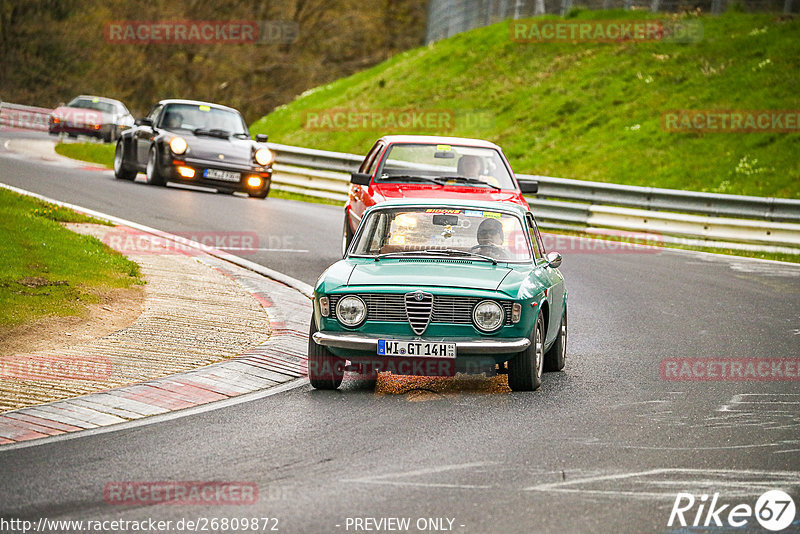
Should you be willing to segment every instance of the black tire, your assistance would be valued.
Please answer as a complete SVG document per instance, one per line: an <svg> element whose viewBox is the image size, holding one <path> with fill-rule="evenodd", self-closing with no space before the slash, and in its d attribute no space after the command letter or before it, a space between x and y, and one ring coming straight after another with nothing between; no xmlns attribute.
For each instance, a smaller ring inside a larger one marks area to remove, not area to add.
<svg viewBox="0 0 800 534"><path fill-rule="evenodd" d="M510 388L514 391L533 391L540 388L543 368L543 351L544 335L543 320L540 314L538 316L531 337L531 344L526 350L519 353L509 361L508 372L508 383Z"/></svg>
<svg viewBox="0 0 800 534"><path fill-rule="evenodd" d="M165 182L164 178L160 171L157 155L156 147L154 144L150 150L146 170L146 182L151 185L164 186Z"/></svg>
<svg viewBox="0 0 800 534"><path fill-rule="evenodd" d="M312 317L309 334L308 343L308 376L311 384L315 389L330 390L335 390L340 386L343 379L344 373L345 361L335 356L325 347L314 342L313 335L317 330L313 317Z"/></svg>
<svg viewBox="0 0 800 534"><path fill-rule="evenodd" d="M560 326L560 330L557 338L550 349L545 353L544 360L544 372L554 372L563 370L566 358L567 330L567 310L565 309Z"/></svg>
<svg viewBox="0 0 800 534"><path fill-rule="evenodd" d="M350 227L349 222L349 216L347 212L345 212L343 232L342 241L342 256L344 257L351 242L353 238L353 233Z"/></svg>
<svg viewBox="0 0 800 534"><path fill-rule="evenodd" d="M128 168L125 161L124 146L121 140L116 145L114 161L114 175L116 179L125 180L133 180L136 178L137 172Z"/></svg>

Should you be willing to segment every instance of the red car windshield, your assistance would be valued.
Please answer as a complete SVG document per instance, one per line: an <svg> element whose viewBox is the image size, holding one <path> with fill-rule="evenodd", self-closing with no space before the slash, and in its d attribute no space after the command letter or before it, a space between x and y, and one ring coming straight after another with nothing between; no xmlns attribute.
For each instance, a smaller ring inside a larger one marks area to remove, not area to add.
<svg viewBox="0 0 800 534"><path fill-rule="evenodd" d="M377 181L403 181L407 180L434 181L449 185L480 186L498 189L512 190L517 189L502 158L497 150L489 148L440 144L394 144L390 148L382 163L377 176Z"/></svg>

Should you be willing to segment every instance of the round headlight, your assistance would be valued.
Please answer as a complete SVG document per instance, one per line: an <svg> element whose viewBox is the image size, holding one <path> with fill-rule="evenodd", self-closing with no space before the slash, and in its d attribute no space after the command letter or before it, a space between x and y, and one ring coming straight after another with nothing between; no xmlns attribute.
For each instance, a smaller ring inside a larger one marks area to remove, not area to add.
<svg viewBox="0 0 800 534"><path fill-rule="evenodd" d="M274 154L269 149L265 148L259 148L255 153L255 159L257 163L263 166L266 166L272 163L274 159Z"/></svg>
<svg viewBox="0 0 800 534"><path fill-rule="evenodd" d="M171 139L169 144L170 148L173 153L178 155L183 154L186 150L188 146L186 140L181 137L175 137Z"/></svg>
<svg viewBox="0 0 800 534"><path fill-rule="evenodd" d="M473 320L475 325L478 329L486 332L490 332L498 329L503 324L504 318L504 313L502 307L496 302L490 300L486 300L479 303L475 308L473 312Z"/></svg>
<svg viewBox="0 0 800 534"><path fill-rule="evenodd" d="M353 327L360 325L366 317L367 311L366 307L363 301L358 296L349 295L338 300L336 307L336 317L344 326Z"/></svg>

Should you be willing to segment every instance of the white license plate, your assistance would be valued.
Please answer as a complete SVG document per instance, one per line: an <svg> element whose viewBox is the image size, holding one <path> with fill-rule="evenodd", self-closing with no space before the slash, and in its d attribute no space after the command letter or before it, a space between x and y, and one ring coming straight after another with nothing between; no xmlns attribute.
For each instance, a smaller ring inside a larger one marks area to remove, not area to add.
<svg viewBox="0 0 800 534"><path fill-rule="evenodd" d="M212 179L231 182L240 182L241 173L214 169L206 169L204 173L204 177Z"/></svg>
<svg viewBox="0 0 800 534"><path fill-rule="evenodd" d="M377 351L378 355L393 356L412 356L423 357L456 358L456 343L412 341L399 341L382 339L378 341L378 347Z"/></svg>

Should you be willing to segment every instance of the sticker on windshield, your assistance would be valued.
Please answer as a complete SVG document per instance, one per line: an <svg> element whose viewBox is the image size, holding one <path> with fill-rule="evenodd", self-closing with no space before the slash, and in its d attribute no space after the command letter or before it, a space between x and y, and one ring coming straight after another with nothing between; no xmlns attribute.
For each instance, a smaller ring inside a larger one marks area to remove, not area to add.
<svg viewBox="0 0 800 534"><path fill-rule="evenodd" d="M92 101L93 103L97 103L99 102L99 98L93 98Z"/></svg>
<svg viewBox="0 0 800 534"><path fill-rule="evenodd" d="M210 112L211 108L209 107L211 106L201 105L198 107L200 111L206 112Z"/></svg>
<svg viewBox="0 0 800 534"><path fill-rule="evenodd" d="M496 212L490 212L484 211L482 215L485 218L501 219L501 214Z"/></svg>
<svg viewBox="0 0 800 534"><path fill-rule="evenodd" d="M474 210L465 210L464 215L468 217L483 217L483 212Z"/></svg>
<svg viewBox="0 0 800 534"><path fill-rule="evenodd" d="M463 213L463 210L459 209L439 209L431 208L426 210L426 213L449 214L459 214ZM498 217L499 219L499 215L498 213Z"/></svg>
<svg viewBox="0 0 800 534"><path fill-rule="evenodd" d="M439 144L441 145L437 145L436 150L439 151L451 151L452 149L453 148L449 145L445 145Z"/></svg>

